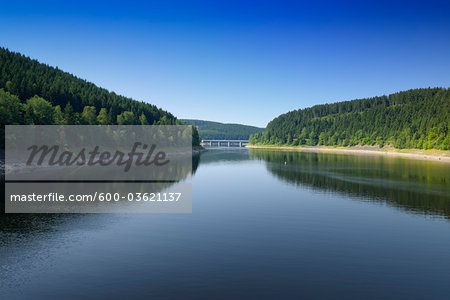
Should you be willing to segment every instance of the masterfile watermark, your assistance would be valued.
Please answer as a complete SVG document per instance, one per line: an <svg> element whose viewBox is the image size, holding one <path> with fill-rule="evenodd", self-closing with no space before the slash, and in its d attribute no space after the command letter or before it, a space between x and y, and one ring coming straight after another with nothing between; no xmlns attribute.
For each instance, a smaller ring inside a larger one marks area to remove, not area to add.
<svg viewBox="0 0 450 300"><path fill-rule="evenodd" d="M58 145L49 146L45 145L39 146L34 144L26 149L31 151L26 165L31 166L36 157L36 164L40 166L47 157L49 166L59 165L57 166L85 166L83 165L92 166L98 165L103 166L108 166L115 163L118 166L124 166L124 171L128 172L133 164L133 162L138 166L142 165L147 166L154 164L156 166L161 166L171 162L166 158L166 154L164 151L160 151L155 154L156 144L149 145L139 142L135 142L130 152L126 153L116 150L113 155L111 152L107 151L99 152L99 146L95 146L93 150L90 151L83 147L79 153L74 153L70 151L62 151ZM142 150L148 149L144 159L144 153L137 151L140 145Z"/></svg>
<svg viewBox="0 0 450 300"><path fill-rule="evenodd" d="M7 125L5 132L5 174L6 180L23 180L27 181L44 180L79 180L83 181L116 180L134 181L139 180L180 180L190 176L190 171L192 167L192 128L186 125L142 126L77 126L61 125L17 126Z"/></svg>
<svg viewBox="0 0 450 300"><path fill-rule="evenodd" d="M5 211L9 213L107 213L111 212L180 213L190 213L192 209L192 190L190 181L192 172L192 127L187 125L141 126L109 126L29 125L25 126L7 125L5 131Z"/></svg>
<svg viewBox="0 0 450 300"><path fill-rule="evenodd" d="M38 182L19 183L15 182L6 182L5 197L5 213L12 213L192 213L192 183L184 181L179 182L164 182L159 183L151 182L119 182L115 183L83 182Z"/></svg>

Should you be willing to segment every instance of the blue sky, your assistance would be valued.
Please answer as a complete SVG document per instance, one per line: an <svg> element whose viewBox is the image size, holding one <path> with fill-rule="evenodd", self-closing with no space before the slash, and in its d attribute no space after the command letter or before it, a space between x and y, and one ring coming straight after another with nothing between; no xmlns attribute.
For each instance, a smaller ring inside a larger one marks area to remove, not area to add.
<svg viewBox="0 0 450 300"><path fill-rule="evenodd" d="M427 1L341 1L191 1L130 2L100 1L49 1L45 2L9 1L0 5L0 45L71 73L120 94L157 105L181 118L192 118L264 126L273 118L288 111L320 104L386 94L407 89L432 86L450 87L450 4L445 2Z"/></svg>

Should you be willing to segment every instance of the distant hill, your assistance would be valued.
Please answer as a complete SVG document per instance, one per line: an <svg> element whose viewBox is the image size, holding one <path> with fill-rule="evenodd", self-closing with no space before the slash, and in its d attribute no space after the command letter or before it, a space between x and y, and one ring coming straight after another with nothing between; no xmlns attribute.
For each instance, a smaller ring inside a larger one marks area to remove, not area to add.
<svg viewBox="0 0 450 300"><path fill-rule="evenodd" d="M228 124L216 122L200 120L188 119L182 119L189 125L197 126L199 131L200 137L202 139L227 139L244 140L248 140L250 135L261 132L265 129L263 128L238 124Z"/></svg>
<svg viewBox="0 0 450 300"><path fill-rule="evenodd" d="M444 88L427 88L410 90L384 96L314 106L309 108L292 111L281 115L271 121L263 132L251 136L249 143L259 145L322 145L337 146L376 145L381 146L389 144L397 148L435 149L450 150L450 89Z"/></svg>

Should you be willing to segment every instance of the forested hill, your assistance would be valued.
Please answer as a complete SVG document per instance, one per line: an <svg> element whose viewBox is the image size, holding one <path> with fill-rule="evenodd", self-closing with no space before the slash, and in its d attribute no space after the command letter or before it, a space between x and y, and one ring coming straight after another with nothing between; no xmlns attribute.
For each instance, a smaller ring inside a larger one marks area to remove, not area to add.
<svg viewBox="0 0 450 300"><path fill-rule="evenodd" d="M126 125L149 124L167 125L182 124L172 114L153 105L116 94L71 74L39 62L23 55L0 47L0 121L3 129L5 124L113 124ZM198 144L198 133L194 127L194 145Z"/></svg>
<svg viewBox="0 0 450 300"><path fill-rule="evenodd" d="M262 133L251 135L250 144L269 145L319 145L342 146L367 145L376 145L383 146L388 144L398 148L441 149L450 151L450 135L449 131L450 113L450 90L445 88L427 88L410 90L384 96L314 106L309 108L292 111L279 116L270 122Z"/></svg>
<svg viewBox="0 0 450 300"><path fill-rule="evenodd" d="M237 124L227 124L215 122L200 120L187 119L183 119L187 124L197 126L202 139L222 139L245 140L249 139L250 134L258 133L265 129L252 126Z"/></svg>

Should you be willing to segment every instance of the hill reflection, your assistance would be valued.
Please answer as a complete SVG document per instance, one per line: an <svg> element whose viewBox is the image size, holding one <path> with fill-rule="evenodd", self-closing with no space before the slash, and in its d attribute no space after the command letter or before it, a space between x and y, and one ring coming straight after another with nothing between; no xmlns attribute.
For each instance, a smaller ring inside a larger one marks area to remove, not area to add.
<svg viewBox="0 0 450 300"><path fill-rule="evenodd" d="M353 198L387 204L409 212L450 218L450 174L448 164L426 161L407 159L396 157L353 155L330 153L314 153L308 152L249 149L249 158L265 161L267 169L273 176L290 184L306 186L320 192L328 191L342 193Z"/></svg>

